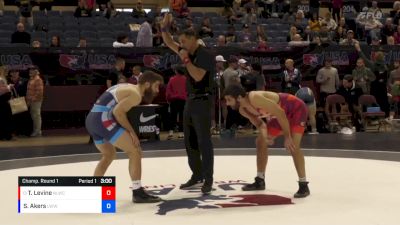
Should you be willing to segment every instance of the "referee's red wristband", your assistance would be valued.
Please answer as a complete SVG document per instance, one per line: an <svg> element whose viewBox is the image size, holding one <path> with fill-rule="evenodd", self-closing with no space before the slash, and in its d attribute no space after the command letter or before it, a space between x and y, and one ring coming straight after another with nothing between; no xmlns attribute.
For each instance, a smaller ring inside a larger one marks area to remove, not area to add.
<svg viewBox="0 0 400 225"><path fill-rule="evenodd" d="M191 62L189 58L187 57L183 59L183 63L186 65Z"/></svg>

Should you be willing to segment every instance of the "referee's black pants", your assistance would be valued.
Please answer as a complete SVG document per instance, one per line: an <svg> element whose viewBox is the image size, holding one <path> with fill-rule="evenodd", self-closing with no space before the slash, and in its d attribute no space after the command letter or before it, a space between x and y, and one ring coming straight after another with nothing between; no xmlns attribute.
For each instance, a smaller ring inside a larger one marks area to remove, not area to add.
<svg viewBox="0 0 400 225"><path fill-rule="evenodd" d="M213 105L212 95L193 98L188 98L185 105L183 114L184 116L183 121L184 139L190 168L192 172L192 179L196 179L198 180L203 179L213 182L214 154L210 131L211 125L212 103Z"/></svg>

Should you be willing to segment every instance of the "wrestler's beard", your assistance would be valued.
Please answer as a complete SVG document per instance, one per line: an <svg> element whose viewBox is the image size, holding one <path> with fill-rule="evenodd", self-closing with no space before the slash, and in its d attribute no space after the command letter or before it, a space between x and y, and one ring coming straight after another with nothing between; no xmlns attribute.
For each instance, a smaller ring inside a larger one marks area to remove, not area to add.
<svg viewBox="0 0 400 225"><path fill-rule="evenodd" d="M232 110L238 111L240 107L240 103L237 99L236 102L234 106L230 108L234 109Z"/></svg>
<svg viewBox="0 0 400 225"><path fill-rule="evenodd" d="M156 96L155 92L154 94L153 91L150 89L152 88L147 88L149 89L146 89L142 98L142 100L144 103L151 104Z"/></svg>

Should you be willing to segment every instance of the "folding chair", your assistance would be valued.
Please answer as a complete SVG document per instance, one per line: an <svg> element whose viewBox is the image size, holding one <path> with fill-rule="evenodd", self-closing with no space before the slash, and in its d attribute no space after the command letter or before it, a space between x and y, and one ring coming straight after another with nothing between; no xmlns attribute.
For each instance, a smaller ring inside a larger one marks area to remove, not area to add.
<svg viewBox="0 0 400 225"><path fill-rule="evenodd" d="M333 95L329 95L326 99L325 112L328 119L328 123L330 132L335 132L341 128L342 127L352 127L352 123L351 121L352 115L349 111L348 109L348 105L345 100L343 96L336 94L331 94Z"/></svg>
<svg viewBox="0 0 400 225"><path fill-rule="evenodd" d="M380 109L379 105L378 105L375 97L371 95L363 95L361 96L360 96L358 101L361 109L362 109L361 116L363 125L366 130L369 125L373 125L370 123L373 121L378 121L378 125L377 130L379 132L381 127L384 126L386 131L385 113Z"/></svg>

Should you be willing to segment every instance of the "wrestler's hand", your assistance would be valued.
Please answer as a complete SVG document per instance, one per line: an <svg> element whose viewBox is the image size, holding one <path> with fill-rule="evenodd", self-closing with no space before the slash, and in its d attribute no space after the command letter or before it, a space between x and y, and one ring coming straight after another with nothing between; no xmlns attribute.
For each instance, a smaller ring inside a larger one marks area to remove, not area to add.
<svg viewBox="0 0 400 225"><path fill-rule="evenodd" d="M189 58L189 54L187 50L183 49L182 48L179 52L179 55L182 61L184 61L184 59Z"/></svg>
<svg viewBox="0 0 400 225"><path fill-rule="evenodd" d="M165 13L164 16L163 20L160 22L161 28L169 28L172 22L172 15L168 13Z"/></svg>
<svg viewBox="0 0 400 225"><path fill-rule="evenodd" d="M137 135L133 133L130 132L130 133L132 140L133 143L135 147L140 147L140 141Z"/></svg>
<svg viewBox="0 0 400 225"><path fill-rule="evenodd" d="M284 145L285 147L290 153L294 153L296 151L296 147L291 137L285 137Z"/></svg>

